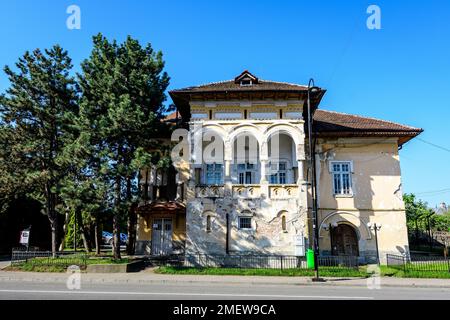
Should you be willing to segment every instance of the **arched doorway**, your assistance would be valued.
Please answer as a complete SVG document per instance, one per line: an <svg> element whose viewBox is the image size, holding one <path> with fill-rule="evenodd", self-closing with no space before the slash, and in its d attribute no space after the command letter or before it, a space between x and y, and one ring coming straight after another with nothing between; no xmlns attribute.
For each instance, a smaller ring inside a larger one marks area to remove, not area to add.
<svg viewBox="0 0 450 320"><path fill-rule="evenodd" d="M332 255L341 256L359 256L358 239L355 229L351 226L346 224L340 224L336 227L332 228L331 238L332 250Z"/></svg>

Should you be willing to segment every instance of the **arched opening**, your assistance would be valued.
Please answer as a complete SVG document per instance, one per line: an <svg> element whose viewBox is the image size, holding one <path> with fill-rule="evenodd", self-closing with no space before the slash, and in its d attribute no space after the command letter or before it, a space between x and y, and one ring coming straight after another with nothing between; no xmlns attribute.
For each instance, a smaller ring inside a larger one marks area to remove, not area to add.
<svg viewBox="0 0 450 320"><path fill-rule="evenodd" d="M260 182L259 142L254 136L247 132L238 135L233 142L233 169L232 180L234 184L259 184Z"/></svg>
<svg viewBox="0 0 450 320"><path fill-rule="evenodd" d="M207 215L206 220L206 232L211 232L211 215Z"/></svg>
<svg viewBox="0 0 450 320"><path fill-rule="evenodd" d="M287 232L286 216L285 215L282 215L281 223L282 227L282 231L286 233L287 233Z"/></svg>
<svg viewBox="0 0 450 320"><path fill-rule="evenodd" d="M332 255L341 256L359 256L358 239L357 234L355 229L351 226L347 224L340 224L336 227L333 227L331 233Z"/></svg>
<svg viewBox="0 0 450 320"><path fill-rule="evenodd" d="M296 159L296 149L294 141L290 135L280 132L281 133L276 133L270 136L268 143L268 154L269 160L266 179L271 184L294 184L298 178L298 165Z"/></svg>

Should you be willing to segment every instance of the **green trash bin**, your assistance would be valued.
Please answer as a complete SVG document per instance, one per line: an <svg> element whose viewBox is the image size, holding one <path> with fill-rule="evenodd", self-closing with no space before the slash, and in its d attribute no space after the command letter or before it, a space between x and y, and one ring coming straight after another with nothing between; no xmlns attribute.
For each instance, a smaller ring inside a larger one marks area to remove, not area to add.
<svg viewBox="0 0 450 320"><path fill-rule="evenodd" d="M314 269L314 251L312 249L308 249L306 253L307 267L309 269Z"/></svg>

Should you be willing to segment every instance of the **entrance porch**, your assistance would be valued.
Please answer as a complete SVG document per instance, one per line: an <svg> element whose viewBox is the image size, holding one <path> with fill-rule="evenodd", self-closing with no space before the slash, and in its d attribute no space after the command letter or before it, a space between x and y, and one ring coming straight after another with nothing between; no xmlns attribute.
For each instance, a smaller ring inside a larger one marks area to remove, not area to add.
<svg viewBox="0 0 450 320"><path fill-rule="evenodd" d="M137 238L135 254L138 255L161 256L166 256L184 254L186 234L186 207L181 203L173 201L167 202L152 202L138 207L137 211L138 215Z"/></svg>

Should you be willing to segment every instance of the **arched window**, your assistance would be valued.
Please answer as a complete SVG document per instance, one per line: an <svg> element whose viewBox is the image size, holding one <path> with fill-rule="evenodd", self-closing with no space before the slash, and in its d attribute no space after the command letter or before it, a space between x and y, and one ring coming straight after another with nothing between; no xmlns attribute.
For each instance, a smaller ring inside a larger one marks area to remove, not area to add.
<svg viewBox="0 0 450 320"><path fill-rule="evenodd" d="M206 217L206 232L211 232L211 217L212 216L208 215Z"/></svg>
<svg viewBox="0 0 450 320"><path fill-rule="evenodd" d="M282 231L286 233L289 231L287 231L286 216L284 215L282 215L281 222L282 227Z"/></svg>

